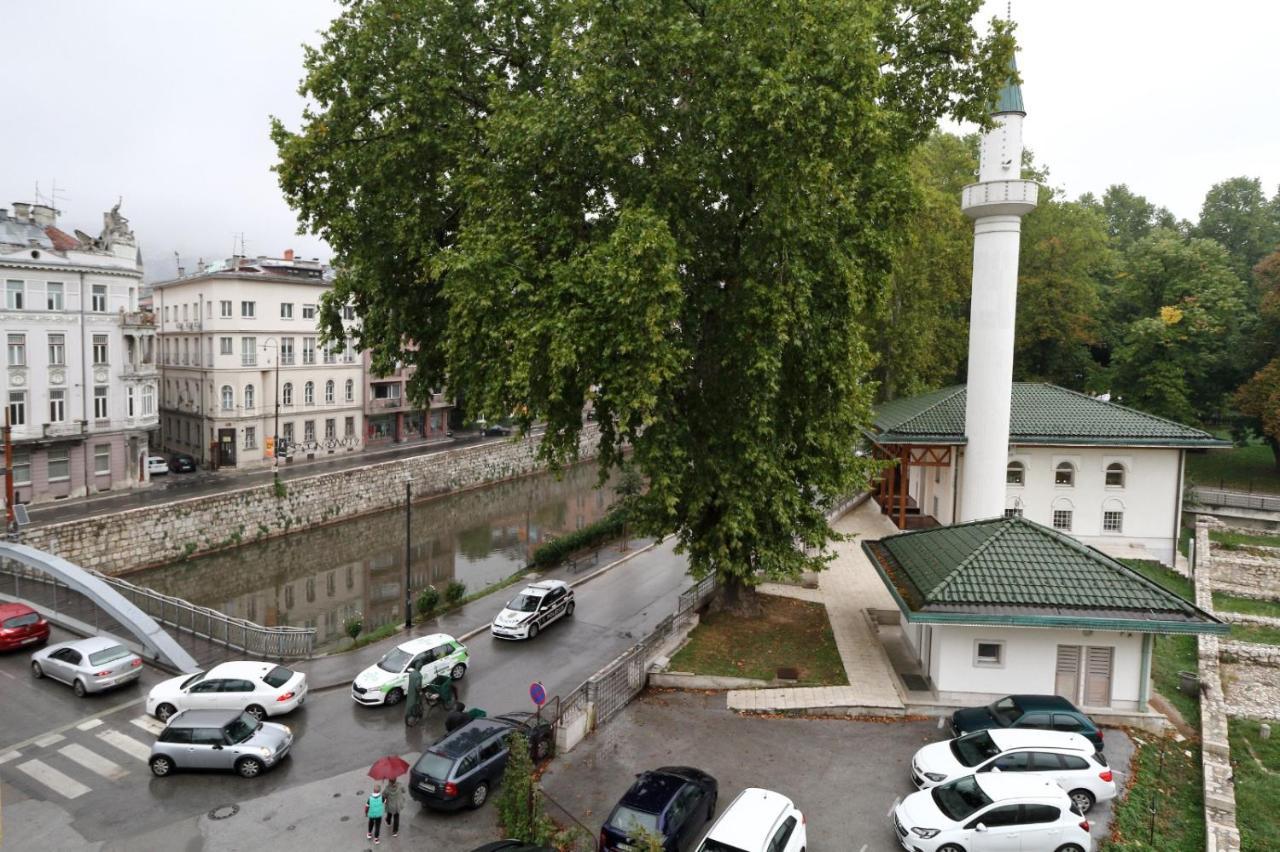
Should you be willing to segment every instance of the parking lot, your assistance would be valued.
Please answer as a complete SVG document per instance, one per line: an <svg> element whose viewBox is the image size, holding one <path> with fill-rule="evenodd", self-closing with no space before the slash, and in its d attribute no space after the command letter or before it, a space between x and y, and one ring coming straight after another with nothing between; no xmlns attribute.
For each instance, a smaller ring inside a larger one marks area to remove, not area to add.
<svg viewBox="0 0 1280 852"><path fill-rule="evenodd" d="M924 744L945 738L937 719L869 721L768 717L741 717L725 709L725 694L649 690L571 752L554 760L541 781L550 797L594 832L639 771L669 765L692 765L717 777L720 787L720 813L740 790L750 786L770 788L791 797L806 816L809 852L889 852L900 849L888 816L897 801L915 790L909 778L910 757ZM1121 731L1107 731L1107 755L1120 786L1125 782L1133 744ZM1089 815L1095 841L1108 833L1111 804L1098 804ZM565 814L550 806L550 814L563 821Z"/></svg>

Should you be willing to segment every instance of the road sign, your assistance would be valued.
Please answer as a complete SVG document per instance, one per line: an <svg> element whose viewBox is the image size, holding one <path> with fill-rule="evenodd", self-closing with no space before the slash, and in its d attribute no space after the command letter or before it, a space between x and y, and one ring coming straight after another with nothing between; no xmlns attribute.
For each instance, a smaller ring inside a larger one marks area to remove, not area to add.
<svg viewBox="0 0 1280 852"><path fill-rule="evenodd" d="M539 709L546 701L546 694L543 685L539 682L535 682L530 685L529 692L531 699Z"/></svg>

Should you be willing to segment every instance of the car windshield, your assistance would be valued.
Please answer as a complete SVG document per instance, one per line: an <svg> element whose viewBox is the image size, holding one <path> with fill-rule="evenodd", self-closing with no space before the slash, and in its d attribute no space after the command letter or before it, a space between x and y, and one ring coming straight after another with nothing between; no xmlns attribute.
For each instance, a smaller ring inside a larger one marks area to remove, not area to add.
<svg viewBox="0 0 1280 852"><path fill-rule="evenodd" d="M89 655L89 661L91 665L96 666L115 661L121 659L130 655L131 653L128 649L119 645L110 647Z"/></svg>
<svg viewBox="0 0 1280 852"><path fill-rule="evenodd" d="M699 849L699 852L747 852L739 847L730 845L714 839L707 838Z"/></svg>
<svg viewBox="0 0 1280 852"><path fill-rule="evenodd" d="M541 596L532 595L521 593L507 603L507 609L519 612L535 612L541 600Z"/></svg>
<svg viewBox="0 0 1280 852"><path fill-rule="evenodd" d="M282 666L276 666L262 678L267 685L277 689L281 687L289 681L293 677L294 673L290 670Z"/></svg>
<svg viewBox="0 0 1280 852"><path fill-rule="evenodd" d="M1010 726L1025 713L1017 704L1012 697L1006 697L990 705L988 709L992 715L1002 726Z"/></svg>
<svg viewBox="0 0 1280 852"><path fill-rule="evenodd" d="M958 822L964 820L978 810L990 804L992 800L981 790L975 776L966 776L953 782L935 787L932 792L932 797L939 810L950 819Z"/></svg>
<svg viewBox="0 0 1280 852"><path fill-rule="evenodd" d="M994 742L986 730L965 735L951 742L951 750L956 758L963 766L972 767L1000 753L1000 749Z"/></svg>
<svg viewBox="0 0 1280 852"><path fill-rule="evenodd" d="M627 806L619 804L609 819L609 826L617 830L630 834L641 830L652 833L658 833L657 816L656 814L635 810Z"/></svg>
<svg viewBox="0 0 1280 852"><path fill-rule="evenodd" d="M261 728L263 723L251 715L245 712L226 726L224 729L228 742L235 744L243 742L251 737L255 732Z"/></svg>
<svg viewBox="0 0 1280 852"><path fill-rule="evenodd" d="M395 648L386 654L377 664L378 667L386 671L398 674L402 672L412 658L411 654L399 648Z"/></svg>
<svg viewBox="0 0 1280 852"><path fill-rule="evenodd" d="M2 626L9 629L33 625L39 621L40 616L35 612L9 618L4 621Z"/></svg>
<svg viewBox="0 0 1280 852"><path fill-rule="evenodd" d="M419 759L415 765L415 770L430 778L442 781L447 780L455 759L435 751L427 751Z"/></svg>
<svg viewBox="0 0 1280 852"><path fill-rule="evenodd" d="M180 688L184 689L188 688L202 680L206 674L205 672L197 672L189 678L183 681Z"/></svg>

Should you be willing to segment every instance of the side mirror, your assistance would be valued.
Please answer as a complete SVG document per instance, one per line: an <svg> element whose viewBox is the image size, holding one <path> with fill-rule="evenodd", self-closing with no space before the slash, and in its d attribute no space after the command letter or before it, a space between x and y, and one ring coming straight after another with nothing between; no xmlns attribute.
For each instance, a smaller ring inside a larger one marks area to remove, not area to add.
<svg viewBox="0 0 1280 852"><path fill-rule="evenodd" d="M984 823L979 822L975 827L975 831L980 832L986 832L987 828Z"/></svg>

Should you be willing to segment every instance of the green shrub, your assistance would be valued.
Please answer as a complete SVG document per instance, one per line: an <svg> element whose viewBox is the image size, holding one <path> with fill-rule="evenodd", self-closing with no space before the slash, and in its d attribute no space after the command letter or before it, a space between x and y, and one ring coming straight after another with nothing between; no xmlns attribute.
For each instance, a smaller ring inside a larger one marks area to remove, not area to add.
<svg viewBox="0 0 1280 852"><path fill-rule="evenodd" d="M354 641L363 629L363 616L358 613L345 619L343 623L344 630L347 634Z"/></svg>
<svg viewBox="0 0 1280 852"><path fill-rule="evenodd" d="M450 606L456 606L466 595L466 583L455 579L450 581L446 587L445 596L446 600Z"/></svg>
<svg viewBox="0 0 1280 852"><path fill-rule="evenodd" d="M509 755L496 805L498 820L506 836L525 842L535 841L542 812L540 796L536 795L536 783L533 776L533 767L528 748L528 742L522 735L512 734L507 737Z"/></svg>
<svg viewBox="0 0 1280 852"><path fill-rule="evenodd" d="M556 565L578 550L584 549L622 535L625 521L625 514L620 510L615 510L600 520L539 546L533 553L532 564L544 568Z"/></svg>
<svg viewBox="0 0 1280 852"><path fill-rule="evenodd" d="M415 604L420 618L427 618L435 609L439 605L440 595L434 586L428 585L420 593Z"/></svg>

